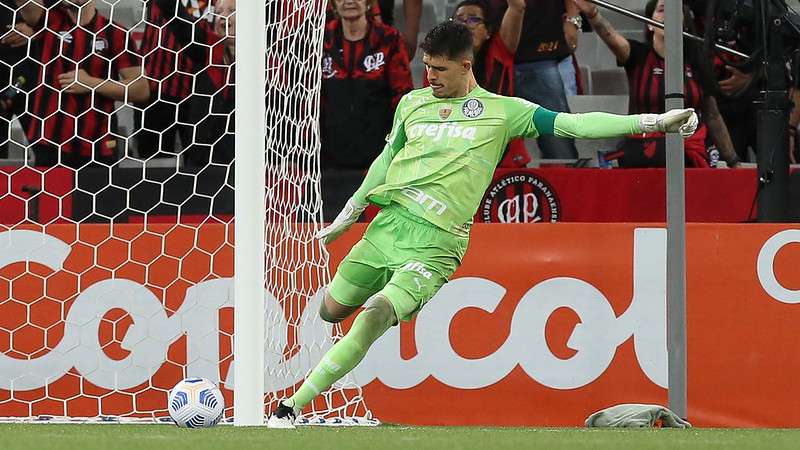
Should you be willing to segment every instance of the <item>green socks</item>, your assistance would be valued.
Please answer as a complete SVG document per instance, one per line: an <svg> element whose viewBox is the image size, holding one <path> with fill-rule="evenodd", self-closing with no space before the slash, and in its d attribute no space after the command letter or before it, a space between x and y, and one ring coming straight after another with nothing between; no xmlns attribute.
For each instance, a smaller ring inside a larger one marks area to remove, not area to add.
<svg viewBox="0 0 800 450"><path fill-rule="evenodd" d="M345 336L328 351L317 366L306 379L302 385L290 399L296 409L300 409L350 371L362 360L368 350L352 339ZM291 404L286 402L287 406Z"/></svg>
<svg viewBox="0 0 800 450"><path fill-rule="evenodd" d="M375 306L367 308L357 316L350 331L330 349L292 397L284 402L285 405L294 407L296 411L300 410L315 397L326 390L338 380L355 368L363 358L374 341L379 337L395 322L393 309L388 301L376 302Z"/></svg>

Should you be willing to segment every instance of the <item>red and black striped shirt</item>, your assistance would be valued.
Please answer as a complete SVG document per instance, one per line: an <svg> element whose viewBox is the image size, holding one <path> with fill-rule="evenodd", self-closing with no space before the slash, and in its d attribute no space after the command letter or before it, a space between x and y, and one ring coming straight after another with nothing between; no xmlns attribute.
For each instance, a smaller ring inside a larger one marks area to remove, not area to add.
<svg viewBox="0 0 800 450"><path fill-rule="evenodd" d="M665 100L664 96L665 82L665 60L655 52L652 46L635 40L629 40L630 46L630 55L628 60L624 65L628 77L630 90L630 114L649 113L665 113ZM685 82L685 108L695 108L697 112L702 112L704 93L701 69L698 64L692 64L690 54L687 54L686 62L684 66Z"/></svg>
<svg viewBox="0 0 800 450"><path fill-rule="evenodd" d="M321 106L322 160L326 168L339 168L360 169L368 167L383 147L385 136L391 129L393 113L401 97L413 89L407 51L399 33L395 28L371 21L365 38L357 41L349 41L344 38L341 22L335 19L327 24L323 40Z"/></svg>
<svg viewBox="0 0 800 450"><path fill-rule="evenodd" d="M76 24L67 13L58 8L51 8L42 18L36 29L41 42L41 67L39 77L42 81L33 92L31 112L33 118L28 134L28 139L32 144L43 143L59 146L60 151L90 157L95 147L101 156L109 156L113 154L116 142L111 134L115 100L95 93L71 94L63 92L58 79L58 75L83 69L91 76L103 79L119 80L119 70L142 65L134 42L130 37L128 30L97 13L91 21L84 26Z"/></svg>
<svg viewBox="0 0 800 450"><path fill-rule="evenodd" d="M191 58L187 55L192 39L197 43L208 44L208 34L213 32L211 23L203 16L212 3L208 0L147 0L147 20L142 42L142 52L146 74L150 82L152 94L151 99L156 100L160 98L177 99L187 98L192 92L193 76L203 67L197 57ZM197 35L193 38L190 29L187 37L182 35L188 24L193 24ZM203 46L199 45L192 49L194 53L203 52Z"/></svg>

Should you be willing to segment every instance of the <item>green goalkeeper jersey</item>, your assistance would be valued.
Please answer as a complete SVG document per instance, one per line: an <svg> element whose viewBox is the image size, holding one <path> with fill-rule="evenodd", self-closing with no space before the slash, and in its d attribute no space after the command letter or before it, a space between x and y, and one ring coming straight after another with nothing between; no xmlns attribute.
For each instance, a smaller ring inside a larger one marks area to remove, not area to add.
<svg viewBox="0 0 800 450"><path fill-rule="evenodd" d="M436 98L429 87L410 92L403 97L396 110L392 127L384 150L372 165L364 182L353 198L363 203L368 201L384 207L394 202L439 227L458 235L467 235L477 208L509 141L517 137L535 138L541 134L552 134L565 137L592 138L609 137L640 132L638 116L620 116L602 113L576 114L555 113L520 98L500 96L476 86L467 96L456 98Z"/></svg>

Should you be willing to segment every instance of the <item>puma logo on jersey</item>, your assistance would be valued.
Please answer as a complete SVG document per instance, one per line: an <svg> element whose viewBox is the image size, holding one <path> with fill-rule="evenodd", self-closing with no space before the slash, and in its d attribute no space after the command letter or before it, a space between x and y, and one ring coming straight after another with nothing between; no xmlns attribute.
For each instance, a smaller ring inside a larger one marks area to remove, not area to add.
<svg viewBox="0 0 800 450"><path fill-rule="evenodd" d="M474 142L477 129L476 127L463 127L457 124L445 123L437 124L416 124L411 126L407 131L407 136L410 140L424 135L433 139L433 141L439 141L442 137L455 138L462 138Z"/></svg>
<svg viewBox="0 0 800 450"><path fill-rule="evenodd" d="M402 270L412 271L418 273L427 279L432 279L432 274L430 271L426 270L424 265L417 261L410 261L402 267Z"/></svg>

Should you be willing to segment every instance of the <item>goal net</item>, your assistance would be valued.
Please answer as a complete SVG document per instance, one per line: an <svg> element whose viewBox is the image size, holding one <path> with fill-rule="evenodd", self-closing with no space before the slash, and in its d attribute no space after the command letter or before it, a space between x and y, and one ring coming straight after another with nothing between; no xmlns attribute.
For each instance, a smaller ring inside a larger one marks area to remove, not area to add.
<svg viewBox="0 0 800 450"><path fill-rule="evenodd" d="M263 373L263 413L269 413L280 399L294 391L342 331L319 320L317 310L330 275L326 250L312 237L321 220L318 119L321 47L326 2L319 0L265 0L264 46L241 32L236 37L236 0L0 0L0 144L0 416L7 420L140 421L166 420L168 391L184 377L203 377L219 384L225 398L227 419L233 418L235 395L252 395L254 387L233 382L237 368ZM346 378L307 407L304 423L375 424L357 386ZM241 88L235 62L265 58L265 99L249 102L262 105L263 135L235 145L235 116L251 113L237 109L252 92ZM256 347L265 364L259 368L244 363L261 359L235 352L235 303L257 305L264 334ZM264 242L234 239L244 220L235 214L253 200L245 193L262 193L263 209L255 224ZM257 278L258 289L233 295L240 271L249 266L234 256L256 248L254 267L266 266ZM267 183L243 187L234 172L241 172L243 148L247 158L264 150L261 171Z"/></svg>

